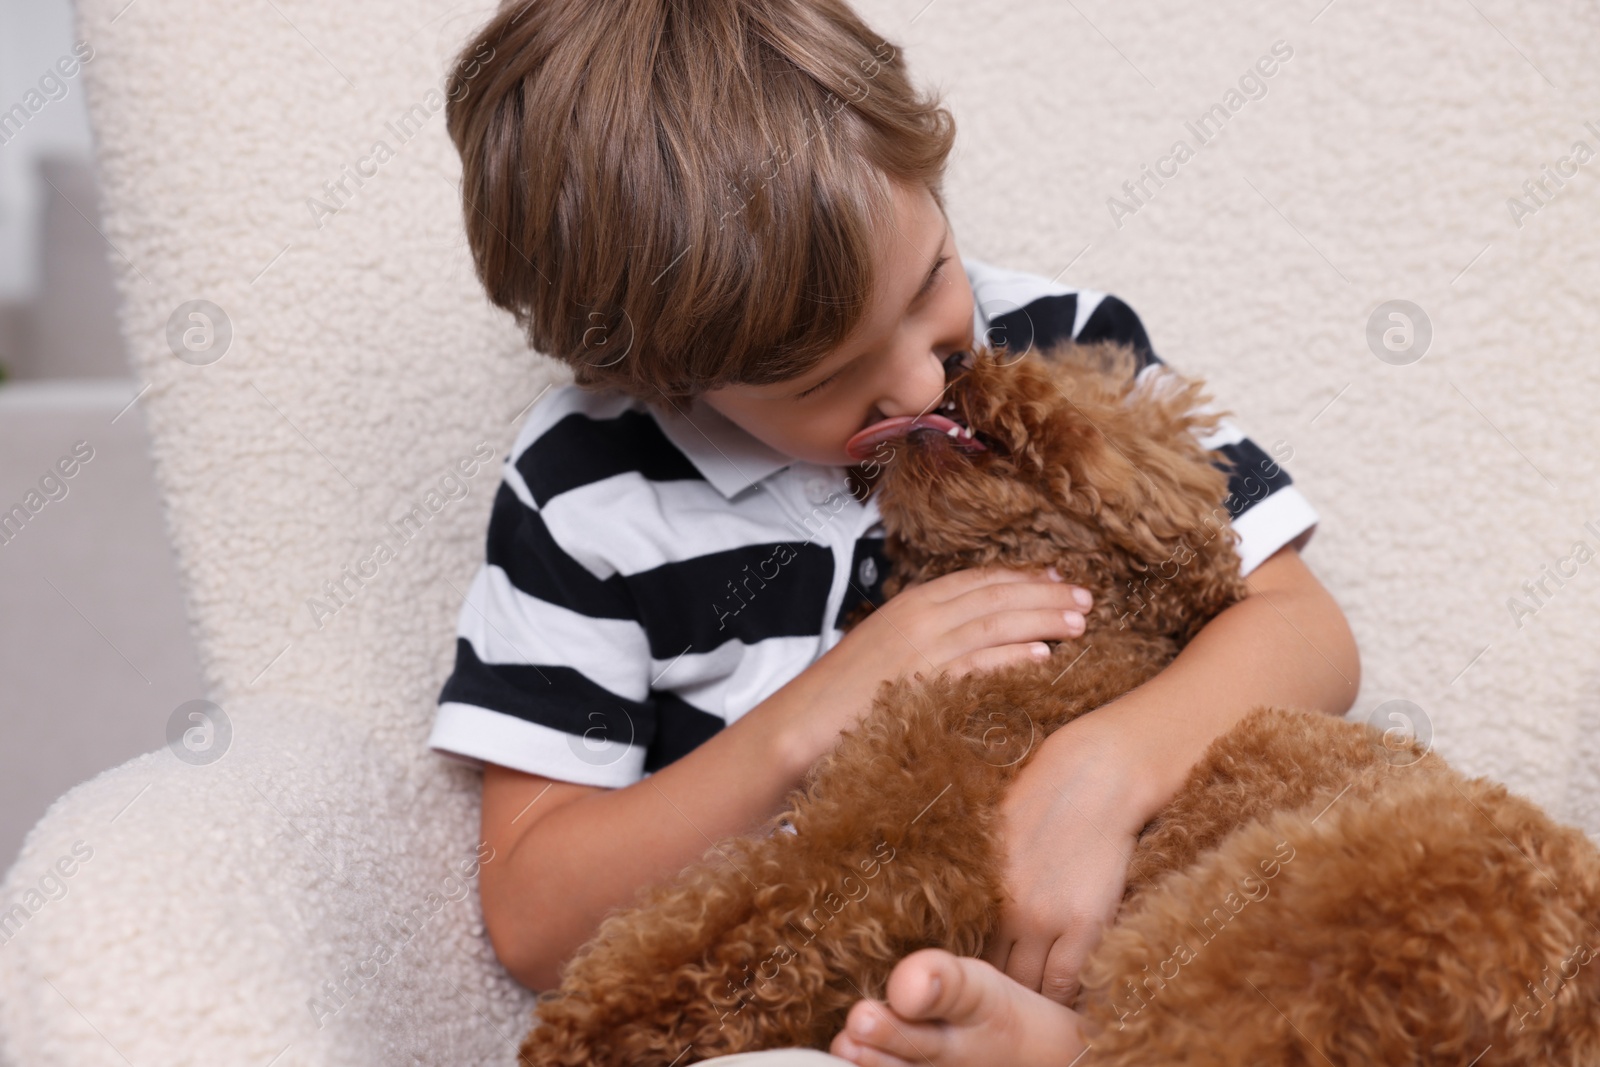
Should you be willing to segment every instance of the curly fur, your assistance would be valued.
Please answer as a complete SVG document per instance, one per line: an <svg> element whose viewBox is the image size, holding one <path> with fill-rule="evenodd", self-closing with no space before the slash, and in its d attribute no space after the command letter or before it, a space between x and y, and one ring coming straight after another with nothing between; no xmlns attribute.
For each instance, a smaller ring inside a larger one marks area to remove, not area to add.
<svg viewBox="0 0 1600 1067"><path fill-rule="evenodd" d="M984 350L949 386L962 418L988 449L972 455L931 431L907 436L875 485L894 568L885 595L948 572L989 563L1052 565L1096 595L1085 636L1056 643L1048 660L952 678L917 674L882 684L870 710L810 771L785 811L753 834L723 841L673 880L644 889L632 909L614 912L563 970L560 987L543 995L519 1057L532 1067L666 1067L737 1052L792 1046L826 1048L856 999L882 996L895 963L924 946L977 957L997 927L1003 895L997 821L1001 795L1051 731L1153 677L1209 619L1246 594L1225 509L1226 474L1195 436L1211 426L1200 385L1163 370L1136 384L1126 347L1062 345L1029 360ZM1520 1004L1517 990L1563 964L1578 943L1600 949L1593 926L1599 866L1591 843L1496 786L1463 780L1432 754L1389 746L1375 730L1324 715L1258 708L1210 747L1173 801L1143 831L1131 861L1121 915L1084 967L1081 999L1094 1064L1397 1063L1466 1062L1489 1044L1525 1057L1491 1062L1595 1062L1600 1050L1593 1016L1599 967L1580 967L1544 1000Z"/></svg>

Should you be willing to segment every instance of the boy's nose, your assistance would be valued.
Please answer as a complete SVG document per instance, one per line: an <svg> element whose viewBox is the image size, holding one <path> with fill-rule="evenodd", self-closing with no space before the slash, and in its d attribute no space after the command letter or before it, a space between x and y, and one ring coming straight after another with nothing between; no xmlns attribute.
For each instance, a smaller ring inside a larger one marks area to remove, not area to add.
<svg viewBox="0 0 1600 1067"><path fill-rule="evenodd" d="M915 365L914 369L921 372L915 376L922 386L933 391L933 395L924 398L907 394L913 391L911 375L896 377L889 395L881 396L873 407L866 425L871 425L885 418L900 415L914 416L938 409L945 399L945 387L953 375L972 365L972 353L964 349L952 353L941 360L941 372L944 382L925 379L928 364ZM934 353L925 350L923 358Z"/></svg>

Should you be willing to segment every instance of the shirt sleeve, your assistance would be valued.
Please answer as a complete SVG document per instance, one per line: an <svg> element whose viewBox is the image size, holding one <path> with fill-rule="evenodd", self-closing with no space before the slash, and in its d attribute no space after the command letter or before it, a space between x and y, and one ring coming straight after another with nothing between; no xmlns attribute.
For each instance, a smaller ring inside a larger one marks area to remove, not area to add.
<svg viewBox="0 0 1600 1067"><path fill-rule="evenodd" d="M1072 290L1038 276L973 261L966 263L979 309L978 318L991 344L1005 343L1014 351L1042 349L1069 338L1078 342L1109 341L1126 343L1138 355L1140 378L1166 365L1154 350L1140 318L1127 303L1115 295L1091 290ZM1238 538L1241 573L1247 575L1283 546L1313 532L1319 517L1282 465L1246 435L1234 420L1225 416L1201 443L1213 452L1229 476L1226 506ZM1211 411L1213 404L1198 410Z"/></svg>
<svg viewBox="0 0 1600 1067"><path fill-rule="evenodd" d="M481 767L486 761L564 781L616 788L643 778L646 754L656 732L656 710L650 695L648 639L621 574L599 577L578 561L552 535L517 463L531 462L530 449L523 449L517 462L508 462L492 508L485 556L467 593L458 618L454 668L441 690L428 746L442 755Z"/></svg>
<svg viewBox="0 0 1600 1067"><path fill-rule="evenodd" d="M1250 438L1233 419L1223 416L1214 431L1200 439L1202 445L1214 452L1229 476L1226 503L1232 525L1239 536L1238 551L1241 561L1241 573L1247 575L1282 547L1304 535L1308 541L1319 517L1281 464ZM1131 307L1115 295L1080 292L1079 299L1100 297L1087 315L1075 339L1081 342L1108 340L1124 342L1134 349L1140 360L1140 378L1166 365L1153 349L1141 321ZM1213 411L1212 404L1198 410Z"/></svg>

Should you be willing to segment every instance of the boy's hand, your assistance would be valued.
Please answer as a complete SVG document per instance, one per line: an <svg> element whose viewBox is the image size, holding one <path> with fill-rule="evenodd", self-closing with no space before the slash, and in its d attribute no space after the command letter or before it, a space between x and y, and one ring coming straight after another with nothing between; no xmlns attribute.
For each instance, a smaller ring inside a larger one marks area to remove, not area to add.
<svg viewBox="0 0 1600 1067"><path fill-rule="evenodd" d="M1062 726L1009 786L1001 806L1007 896L997 931L982 957L1023 986L1069 1007L1077 999L1081 966L1101 938L1104 927L1114 922L1124 894L1129 861L1144 821L1131 797L1136 756L1126 751L1112 735L1084 717Z"/></svg>
<svg viewBox="0 0 1600 1067"><path fill-rule="evenodd" d="M1044 657L1049 648L1041 642L1082 635L1092 598L1086 589L1063 582L1053 569L1024 569L992 565L950 573L901 591L865 618L800 676L812 690L804 704L806 720L792 724L794 749L800 762L808 766L833 746L840 732L855 724L868 709L880 684L908 673L925 676L943 672L954 676Z"/></svg>

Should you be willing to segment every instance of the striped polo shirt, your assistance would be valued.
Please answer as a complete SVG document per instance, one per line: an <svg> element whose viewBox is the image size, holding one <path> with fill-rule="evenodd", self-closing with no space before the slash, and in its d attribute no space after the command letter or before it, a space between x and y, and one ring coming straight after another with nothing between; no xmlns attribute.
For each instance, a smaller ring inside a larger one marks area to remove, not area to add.
<svg viewBox="0 0 1600 1067"><path fill-rule="evenodd" d="M626 786L674 761L759 704L839 641L842 621L864 600L879 604L889 567L875 494L860 502L846 488L845 468L817 466L773 450L697 400L663 416L618 391L554 387L528 414L507 457L491 512L485 554L458 616L455 665L440 693L429 748L477 766L489 762L559 780L608 787ZM1022 353L1063 339L1124 341L1140 353L1142 378L1162 365L1134 311L1118 297L964 259L974 296L974 336ZM1228 506L1245 573L1316 524L1317 515L1281 467L1227 418L1203 442L1230 471Z"/></svg>

